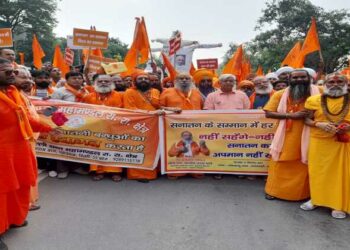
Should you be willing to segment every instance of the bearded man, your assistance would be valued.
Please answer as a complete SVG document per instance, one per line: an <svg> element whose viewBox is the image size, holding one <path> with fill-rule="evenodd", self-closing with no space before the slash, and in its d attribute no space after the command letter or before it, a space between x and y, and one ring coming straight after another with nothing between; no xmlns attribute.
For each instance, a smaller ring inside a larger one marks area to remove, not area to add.
<svg viewBox="0 0 350 250"><path fill-rule="evenodd" d="M120 93L124 93L126 91L127 87L123 81L121 77L122 76L117 75L113 75L112 77L111 75L111 80L115 86L115 91L116 91Z"/></svg>
<svg viewBox="0 0 350 250"><path fill-rule="evenodd" d="M273 86L265 76L258 76L253 79L254 86L254 93L249 97L251 105L250 108L253 109L262 109L269 100L270 98L274 93Z"/></svg>
<svg viewBox="0 0 350 250"><path fill-rule="evenodd" d="M267 183L265 187L266 199L272 199L277 198L285 200L296 201L305 199L309 197L308 169L306 164L307 160L307 152L309 136L309 127L304 125L304 120L308 113L304 108L305 102L308 97L319 94L319 89L315 86L311 84L311 79L307 71L299 69L291 72L289 81L290 86L283 90L276 92L264 108L267 118L278 119L279 124L270 148L271 159L269 163Z"/></svg>
<svg viewBox="0 0 350 250"><path fill-rule="evenodd" d="M122 95L114 90L115 88L114 84L111 80L111 78L109 75L101 74L97 74L93 76L94 87L95 91L87 95L83 98L83 102L96 105L102 105L111 107L122 108L123 106L123 102ZM102 180L104 178L105 174L110 173L113 181L118 182L122 180L121 174L122 172L122 168L116 167L111 167L99 165L90 165L90 171L96 172L93 176L93 180L98 181Z"/></svg>
<svg viewBox="0 0 350 250"><path fill-rule="evenodd" d="M12 63L6 59L0 58L0 116L3 120L0 124L0 186L0 249L7 249L6 244L1 240L1 236L10 228L26 226L28 224L26 218L29 210L30 198L30 188L35 185L37 173L37 169L36 162L31 143L34 139L33 132L47 132L51 131L51 127L45 126L32 118L26 108L23 98L15 86L15 77L18 72L14 70Z"/></svg>
<svg viewBox="0 0 350 250"><path fill-rule="evenodd" d="M195 71L193 75L193 79L197 87L201 94L203 101L204 102L209 94L216 91L217 90L213 85L213 79L214 75L212 71L204 68L203 68Z"/></svg>
<svg viewBox="0 0 350 250"><path fill-rule="evenodd" d="M141 110L154 111L160 108L159 102L159 98L160 94L158 90L151 87L148 73L141 71L139 71L134 74L134 87L127 89L124 95L124 108L128 109L137 110ZM136 180L140 182L146 183L157 178L158 171L157 169L151 170L136 169L128 168L127 171L127 178L131 180Z"/></svg>
<svg viewBox="0 0 350 250"><path fill-rule="evenodd" d="M33 89L33 96L35 96L45 98L50 98L54 91L54 88L51 87L51 81L50 75L47 71L39 70L40 71L35 71L33 74L35 85Z"/></svg>
<svg viewBox="0 0 350 250"><path fill-rule="evenodd" d="M160 97L160 103L161 107L168 108L177 108L183 110L202 110L203 105L203 101L202 97L200 93L194 86L192 81L192 77L187 73L181 73L176 76L175 81L175 87L164 90ZM168 174L168 179L176 179L179 177L187 175L185 174ZM201 179L205 176L202 174L190 174L195 178Z"/></svg>
<svg viewBox="0 0 350 250"><path fill-rule="evenodd" d="M309 116L305 120L306 124L311 127L311 134L308 161L308 165L310 182L311 200L301 205L301 208L305 210L312 210L319 206L330 208L332 217L338 219L344 219L350 212L350 174L349 170L350 162L350 106L348 90L348 81L346 77L338 73L334 73L326 76L324 87L324 94L313 96L307 99L305 107L309 112Z"/></svg>

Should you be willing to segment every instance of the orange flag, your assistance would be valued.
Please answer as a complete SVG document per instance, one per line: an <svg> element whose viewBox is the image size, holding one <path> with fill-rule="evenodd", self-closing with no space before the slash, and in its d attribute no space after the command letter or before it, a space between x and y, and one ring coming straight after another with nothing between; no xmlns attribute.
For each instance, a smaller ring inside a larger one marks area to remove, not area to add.
<svg viewBox="0 0 350 250"><path fill-rule="evenodd" d="M96 55L94 56L104 57L102 50L99 48L95 49L92 49L90 53L90 55ZM87 59L88 59L89 49L83 49L82 52L82 57L85 64Z"/></svg>
<svg viewBox="0 0 350 250"><path fill-rule="evenodd" d="M283 61L282 60L281 66L283 66L287 65L294 68L298 68L302 67L302 65L298 65L299 63L299 58L301 51L301 43L302 42L298 41L289 52Z"/></svg>
<svg viewBox="0 0 350 250"><path fill-rule="evenodd" d="M25 61L24 59L25 55L24 52L19 52L18 55L19 53L20 63L22 65L24 65Z"/></svg>
<svg viewBox="0 0 350 250"><path fill-rule="evenodd" d="M298 57L298 61L296 62L298 67L303 67L305 59L306 56L311 53L316 51L320 51L321 49L319 41L316 23L316 21L314 17L312 17L311 25L309 29L305 39L303 45L301 49L300 56Z"/></svg>
<svg viewBox="0 0 350 250"><path fill-rule="evenodd" d="M39 43L35 34L34 34L32 43L33 59L33 64L37 69L41 69L42 67L42 58L45 57L45 54Z"/></svg>
<svg viewBox="0 0 350 250"><path fill-rule="evenodd" d="M257 69L256 74L258 76L263 76L264 74L263 69L261 65L259 65Z"/></svg>
<svg viewBox="0 0 350 250"><path fill-rule="evenodd" d="M67 65L62 53L61 54L60 46L58 45L56 45L53 58L53 62L52 65L60 69L62 73L62 77L63 76L70 71L70 67Z"/></svg>
<svg viewBox="0 0 350 250"><path fill-rule="evenodd" d="M124 62L127 68L128 68L128 73L132 71L137 67L138 63L142 64L147 62L149 57L150 50L150 46L146 27L144 18L142 16L141 20L138 18L136 18L136 23L133 41L131 46L125 57Z"/></svg>
<svg viewBox="0 0 350 250"><path fill-rule="evenodd" d="M177 73L175 69L166 55L162 52L161 53L163 60L163 62L169 73L169 77L170 77L172 83L175 80Z"/></svg>
<svg viewBox="0 0 350 250"><path fill-rule="evenodd" d="M241 73L240 80L245 80L247 77L251 72L251 64L249 59L244 56L243 59Z"/></svg>
<svg viewBox="0 0 350 250"><path fill-rule="evenodd" d="M225 74L232 74L236 76L238 81L240 79L242 67L243 55L243 47L244 46L240 45L232 57L228 62L223 69L222 73Z"/></svg>

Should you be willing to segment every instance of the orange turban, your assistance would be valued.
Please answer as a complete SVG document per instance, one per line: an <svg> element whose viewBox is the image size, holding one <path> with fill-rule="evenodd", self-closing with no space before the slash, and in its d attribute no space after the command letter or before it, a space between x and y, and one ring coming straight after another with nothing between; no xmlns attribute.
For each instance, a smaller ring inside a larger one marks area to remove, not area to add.
<svg viewBox="0 0 350 250"><path fill-rule="evenodd" d="M204 77L208 77L212 79L214 77L214 73L210 70L203 68L196 70L193 75L193 79L196 84L198 85L200 82Z"/></svg>
<svg viewBox="0 0 350 250"><path fill-rule="evenodd" d="M254 88L254 86L255 86L253 82L248 80L244 80L240 82L239 81L238 88L239 89L241 89L243 87L250 87Z"/></svg>
<svg viewBox="0 0 350 250"><path fill-rule="evenodd" d="M139 69L135 69L132 74L133 81L135 81L138 76L143 75L147 75L148 77L148 73L143 70Z"/></svg>

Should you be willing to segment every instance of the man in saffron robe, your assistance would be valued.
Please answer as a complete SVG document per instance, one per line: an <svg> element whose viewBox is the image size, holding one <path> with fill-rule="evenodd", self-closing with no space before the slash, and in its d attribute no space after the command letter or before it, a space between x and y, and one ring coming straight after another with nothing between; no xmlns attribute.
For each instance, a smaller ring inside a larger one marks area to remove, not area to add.
<svg viewBox="0 0 350 250"><path fill-rule="evenodd" d="M0 160L0 249L7 249L6 245L1 239L1 235L5 233L10 227L19 227L27 225L26 218L29 210L30 198L30 187L35 185L37 173L37 169L35 157L32 149L31 142L33 139L33 131L40 132L47 132L51 131L51 127L45 126L33 119L25 109L24 101L19 92L13 84L15 84L15 76L18 72L14 71L13 65L6 59L0 58L0 116L3 120L0 124L0 155L2 156Z"/></svg>
<svg viewBox="0 0 350 250"><path fill-rule="evenodd" d="M128 109L137 110L141 110L154 111L160 108L159 101L159 97L160 95L159 90L152 88L151 87L149 76L147 73L139 70L140 71L135 72L133 77L134 81L134 87L129 88L125 91L124 96L124 108ZM136 169L128 168L127 171L127 178L130 180L135 180L146 183L157 178L158 171L157 169L151 170Z"/></svg>
<svg viewBox="0 0 350 250"><path fill-rule="evenodd" d="M289 87L274 94L264 109L267 118L278 119L279 123L278 127L271 145L271 149L270 153L272 158L269 163L267 183L265 189L267 199L279 198L284 200L295 201L303 200L309 198L309 192L308 169L306 164L307 156L308 126L304 126L304 120L308 113L304 108L306 99L311 95L319 94L319 88L311 84L311 79L306 70L295 70L290 74Z"/></svg>
<svg viewBox="0 0 350 250"><path fill-rule="evenodd" d="M114 91L115 87L109 75L101 74L96 74L93 78L94 85L95 91L83 97L83 102L91 104L108 106L112 107L121 108L123 107L123 98L121 94L116 91ZM112 181L118 182L122 180L121 174L122 172L122 168L116 167L110 167L99 165L90 165L90 171L95 171L93 178L93 180L98 181L103 179L105 173L112 173Z"/></svg>
<svg viewBox="0 0 350 250"><path fill-rule="evenodd" d="M333 73L326 77L324 85L324 91L323 95L318 95L308 98L304 107L311 113L305 121L307 125L311 126L311 134L309 152L308 158L310 182L311 200L301 205L301 208L305 210L312 210L319 206L327 207L333 210L331 214L333 218L340 219L344 219L350 212L350 173L349 169L350 163L350 123L349 96L347 87L348 81L345 76L338 73Z"/></svg>
<svg viewBox="0 0 350 250"><path fill-rule="evenodd" d="M177 108L183 110L202 110L203 106L203 100L200 92L195 87L192 81L192 77L187 73L181 73L176 76L175 83L175 88L169 88L164 90L160 97L160 105L165 108ZM185 174L168 174L168 179L176 179L179 177L187 175ZM195 178L199 179L205 176L202 174L190 174Z"/></svg>

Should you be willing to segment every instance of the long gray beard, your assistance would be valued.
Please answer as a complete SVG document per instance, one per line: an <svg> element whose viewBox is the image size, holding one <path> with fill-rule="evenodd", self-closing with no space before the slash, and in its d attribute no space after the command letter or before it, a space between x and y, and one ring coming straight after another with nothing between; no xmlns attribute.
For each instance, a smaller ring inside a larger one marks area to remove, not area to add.
<svg viewBox="0 0 350 250"><path fill-rule="evenodd" d="M175 81L175 86L173 86L177 89L182 91L183 92L188 92L193 88L193 84L190 84L184 88L183 87L181 83L176 83Z"/></svg>
<svg viewBox="0 0 350 250"><path fill-rule="evenodd" d="M298 100L307 98L310 94L310 85L298 84L296 85L291 85L290 88L290 95L293 100Z"/></svg>
<svg viewBox="0 0 350 250"><path fill-rule="evenodd" d="M324 84L324 94L331 97L339 97L345 95L347 92L348 94L348 86L346 85L343 86L345 87L339 87L327 88Z"/></svg>
<svg viewBox="0 0 350 250"><path fill-rule="evenodd" d="M112 92L115 88L114 82L110 87L100 87L96 85L94 85L95 91L98 93L104 94L107 93Z"/></svg>

